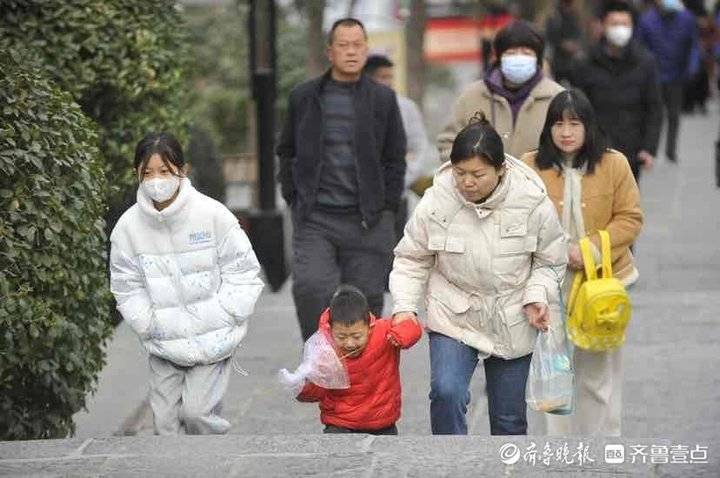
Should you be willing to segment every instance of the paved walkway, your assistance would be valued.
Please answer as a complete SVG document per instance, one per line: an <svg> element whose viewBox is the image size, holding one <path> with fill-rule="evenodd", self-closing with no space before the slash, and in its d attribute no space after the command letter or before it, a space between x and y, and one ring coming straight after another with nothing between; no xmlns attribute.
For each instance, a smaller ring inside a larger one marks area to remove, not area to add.
<svg viewBox="0 0 720 478"><path fill-rule="evenodd" d="M716 106L708 116L685 117L682 122L678 165L659 158L654 170L646 173L640 182L647 222L636 249L641 279L632 292L634 315L624 352L625 374L623 435L652 442L694 446L708 446L716 477L720 475L720 372L720 317L720 190L714 186L714 143L720 122ZM233 422L232 434L257 437L230 439L232 443L245 443L267 435L304 436L282 440L267 438L275 446L287 448L282 444L321 443L317 406L294 402L275 382L279 367L295 368L302 349L288 285L277 294L265 293L260 299L248 337L236 357L249 376L233 375L223 411ZM109 349L109 363L101 377L98 394L89 401L89 412L77 414L77 438L124 434L151 435L151 415L142 402L147 388L147 366L139 345L127 328L120 326ZM404 391L403 417L398 425L407 445L418 452L417 460L435 446L419 436L429 435L428 399L429 365L426 337L402 357L402 372ZM489 434L481 368L473 382L473 401L469 411L470 433L484 437ZM441 447L463 447L470 442L486 448L491 441L443 441ZM292 454L275 462L293 468ZM242 464L264 459L259 454L241 459ZM531 418L530 434L540 431L536 418ZM352 462L356 450L352 446L346 450ZM377 460L381 456L364 454L365 459ZM656 476L676 476L671 474L654 470ZM4 465L0 454L0 471L11 469ZM462 470L464 465L458 462L453 470ZM686 467L678 477L692 472ZM315 455L303 455L299 462ZM387 444L382 440L372 443Z"/></svg>

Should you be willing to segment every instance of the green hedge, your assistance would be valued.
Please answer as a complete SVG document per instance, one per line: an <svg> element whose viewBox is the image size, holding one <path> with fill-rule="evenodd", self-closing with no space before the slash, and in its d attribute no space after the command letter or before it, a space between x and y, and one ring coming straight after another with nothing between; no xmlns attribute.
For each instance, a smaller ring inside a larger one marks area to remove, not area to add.
<svg viewBox="0 0 720 478"><path fill-rule="evenodd" d="M0 47L0 440L63 437L73 430L72 415L84 407L86 394L93 388L104 361L102 347L112 330L109 320L109 294L105 272L104 204L106 187L94 126L68 93L63 92L40 75L37 68L20 62L20 54Z"/></svg>
<svg viewBox="0 0 720 478"><path fill-rule="evenodd" d="M0 15L0 34L16 48L24 50L38 60L48 77L64 90L70 92L86 114L98 124L100 151L105 158L106 170L113 189L110 205L115 207L128 192L137 186L131 166L135 144L148 132L163 130L172 132L186 145L189 116L186 105L186 83L183 77L184 65L188 55L182 14L174 0L71 0L59 1L31 0L3 0Z"/></svg>

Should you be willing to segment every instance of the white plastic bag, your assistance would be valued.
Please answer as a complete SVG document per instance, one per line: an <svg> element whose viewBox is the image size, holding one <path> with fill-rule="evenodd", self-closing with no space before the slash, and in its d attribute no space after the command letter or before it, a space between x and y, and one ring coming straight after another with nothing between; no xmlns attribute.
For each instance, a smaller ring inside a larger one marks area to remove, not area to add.
<svg viewBox="0 0 720 478"><path fill-rule="evenodd" d="M346 389L350 387L350 380L346 369L338 356L333 346L322 332L318 331L307 340L304 346L302 362L293 373L284 368L279 371L279 381L293 396L297 396L304 386L306 380L326 389Z"/></svg>
<svg viewBox="0 0 720 478"><path fill-rule="evenodd" d="M531 361L526 390L526 402L531 409L538 411L556 414L568 414L572 411L574 391L574 374L571 351L563 329L552 328L545 332L538 332L536 342Z"/></svg>

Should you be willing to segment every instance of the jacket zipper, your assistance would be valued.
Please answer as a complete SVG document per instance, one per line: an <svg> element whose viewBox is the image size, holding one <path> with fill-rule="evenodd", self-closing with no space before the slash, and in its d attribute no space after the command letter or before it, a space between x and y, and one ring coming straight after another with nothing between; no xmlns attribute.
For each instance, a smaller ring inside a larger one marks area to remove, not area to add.
<svg viewBox="0 0 720 478"><path fill-rule="evenodd" d="M315 186L314 203L317 204L317 197L322 176L323 167L325 162L325 147L324 149L325 131L324 127L325 121L324 117L325 113L323 105L321 94L317 95L315 100L320 111L320 129L321 135L319 144L320 150L318 161L318 169L315 180Z"/></svg>
<svg viewBox="0 0 720 478"><path fill-rule="evenodd" d="M188 309L187 302L182 286L182 283L178 280L178 276L175 272L181 272L176 256L176 252L173 241L173 236L169 226L164 218L162 221L163 225L167 232L170 245L171 245L171 255L175 270L172 275L172 280L175 286L178 291L178 295L180 299L182 307L186 311L191 315L198 318L193 312Z"/></svg>
<svg viewBox="0 0 720 478"><path fill-rule="evenodd" d="M355 166L355 174L358 187L358 208L361 218L361 227L367 231L369 228L365 215L362 209L361 192L361 186L358 161L358 154L357 150L358 138L357 123L358 125L357 116L358 105L357 96L357 90L360 86L358 79L358 84L355 85L352 92L353 114L354 114L353 121L353 159Z"/></svg>

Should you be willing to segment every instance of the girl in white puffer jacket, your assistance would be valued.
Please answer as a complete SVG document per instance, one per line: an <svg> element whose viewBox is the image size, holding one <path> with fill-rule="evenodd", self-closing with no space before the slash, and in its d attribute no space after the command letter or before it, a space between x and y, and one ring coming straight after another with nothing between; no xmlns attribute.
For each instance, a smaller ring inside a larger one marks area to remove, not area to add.
<svg viewBox="0 0 720 478"><path fill-rule="evenodd" d="M111 233L111 288L123 318L138 335L149 355L151 376L150 399L156 434L177 434L183 424L187 434L219 434L228 432L231 424L217 414L228 384L230 357L247 332L247 320L263 287L259 274L260 267L248 239L235 217L225 206L195 190L187 177L182 148L172 135L161 133L147 135L136 146L134 165L140 183L135 204L123 214Z"/></svg>

